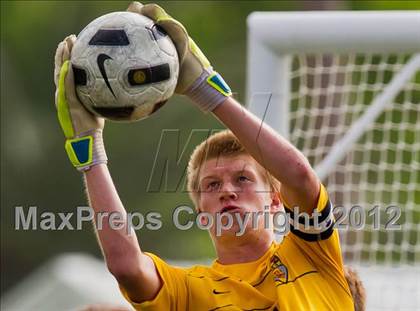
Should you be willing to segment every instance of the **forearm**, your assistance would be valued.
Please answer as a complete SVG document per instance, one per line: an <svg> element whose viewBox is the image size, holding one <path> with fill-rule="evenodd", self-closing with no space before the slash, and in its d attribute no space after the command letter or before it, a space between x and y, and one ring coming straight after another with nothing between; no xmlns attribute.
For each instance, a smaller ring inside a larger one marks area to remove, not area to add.
<svg viewBox="0 0 420 311"><path fill-rule="evenodd" d="M272 128L265 124L257 117L248 111L232 98L227 98L225 102L217 107L213 112L217 118L227 126L235 135L254 158L259 163L281 182L283 196L290 197L290 204L297 204L306 209L315 207L311 204L307 204L307 202L316 202L319 189L319 183L318 179L304 155L282 136L275 132ZM299 197L306 198L300 201Z"/></svg>
<svg viewBox="0 0 420 311"><path fill-rule="evenodd" d="M102 164L91 167L91 169L85 172L85 182L89 198L90 205L94 211L95 215L101 213L105 215L115 213L121 215L122 220L118 227L111 227L108 217L103 217L101 229L97 231L98 239L105 257L108 268L118 281L126 290L131 299L138 302L153 298L161 287L161 283L153 262L150 257L142 253L135 233L127 230L127 214L117 192L109 172L107 165Z"/></svg>
<svg viewBox="0 0 420 311"><path fill-rule="evenodd" d="M117 192L106 164L102 164L94 166L84 174L85 183L90 205L95 214L95 219L101 221L95 224L98 239L108 265L112 269L117 265L116 261L120 262L123 261L130 266L130 264L139 264L135 262L130 263L129 261L135 261L141 254L141 252L136 235L132 232L129 232L127 228L127 214ZM114 222L110 222L109 216L113 214L118 215L122 221Z"/></svg>

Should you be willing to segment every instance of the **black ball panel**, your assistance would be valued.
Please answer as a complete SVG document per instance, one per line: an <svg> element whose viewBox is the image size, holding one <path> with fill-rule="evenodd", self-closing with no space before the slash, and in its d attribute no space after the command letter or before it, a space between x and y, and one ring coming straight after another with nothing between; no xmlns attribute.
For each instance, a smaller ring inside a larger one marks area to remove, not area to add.
<svg viewBox="0 0 420 311"><path fill-rule="evenodd" d="M136 107L132 106L130 107L92 107L95 112L100 115L107 119L118 121L125 120L129 119L133 112L135 108Z"/></svg>

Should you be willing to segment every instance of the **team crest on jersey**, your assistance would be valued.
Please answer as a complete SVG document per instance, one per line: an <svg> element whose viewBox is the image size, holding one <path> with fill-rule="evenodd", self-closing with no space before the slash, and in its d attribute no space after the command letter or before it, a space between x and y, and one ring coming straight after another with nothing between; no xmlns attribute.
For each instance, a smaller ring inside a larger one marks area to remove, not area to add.
<svg viewBox="0 0 420 311"><path fill-rule="evenodd" d="M273 271L274 277L274 281L277 283L287 283L288 281L288 270L287 268L281 261L278 257L274 255L271 259L271 270Z"/></svg>

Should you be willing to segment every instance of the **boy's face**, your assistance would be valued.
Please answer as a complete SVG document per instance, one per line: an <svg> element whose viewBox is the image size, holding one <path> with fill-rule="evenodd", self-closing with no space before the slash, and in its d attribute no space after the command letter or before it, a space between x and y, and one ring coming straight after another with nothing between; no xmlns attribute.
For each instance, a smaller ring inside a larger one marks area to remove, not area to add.
<svg viewBox="0 0 420 311"><path fill-rule="evenodd" d="M264 217L262 213L267 206L272 213L273 209L277 209L279 204L278 199L274 199L269 186L264 175L264 170L250 155L241 155L211 159L204 162L201 168L199 178L200 195L199 196L199 211L211 214L216 224L217 217L221 217L222 224L227 225L229 216L225 213L230 213L233 220L232 228L228 229L222 230L222 235L229 234L235 234L240 230L241 225L237 217L244 219L246 213L250 213L249 219L245 225L242 225L246 232L253 227L253 219L259 211L260 213L257 223L257 231L264 228ZM210 231L214 234L216 229L214 225Z"/></svg>

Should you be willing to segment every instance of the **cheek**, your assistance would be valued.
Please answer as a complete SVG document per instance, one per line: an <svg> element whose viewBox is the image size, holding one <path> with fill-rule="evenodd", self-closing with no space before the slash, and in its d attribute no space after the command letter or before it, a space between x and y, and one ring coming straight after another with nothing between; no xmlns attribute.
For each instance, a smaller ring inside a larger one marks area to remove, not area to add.
<svg viewBox="0 0 420 311"><path fill-rule="evenodd" d="M207 192L201 192L200 197L201 202L203 203L208 202L214 200L214 195L211 194L213 193Z"/></svg>
<svg viewBox="0 0 420 311"><path fill-rule="evenodd" d="M265 206L270 206L271 204L271 197L269 193L261 192L254 190L250 192L246 192L246 194L244 197L245 201L252 202L256 205L259 210L263 210Z"/></svg>
<svg viewBox="0 0 420 311"><path fill-rule="evenodd" d="M216 206L215 205L214 202L215 201L215 197L212 193L206 192L202 192L198 200L199 205L199 209L202 211L211 212L212 207Z"/></svg>

